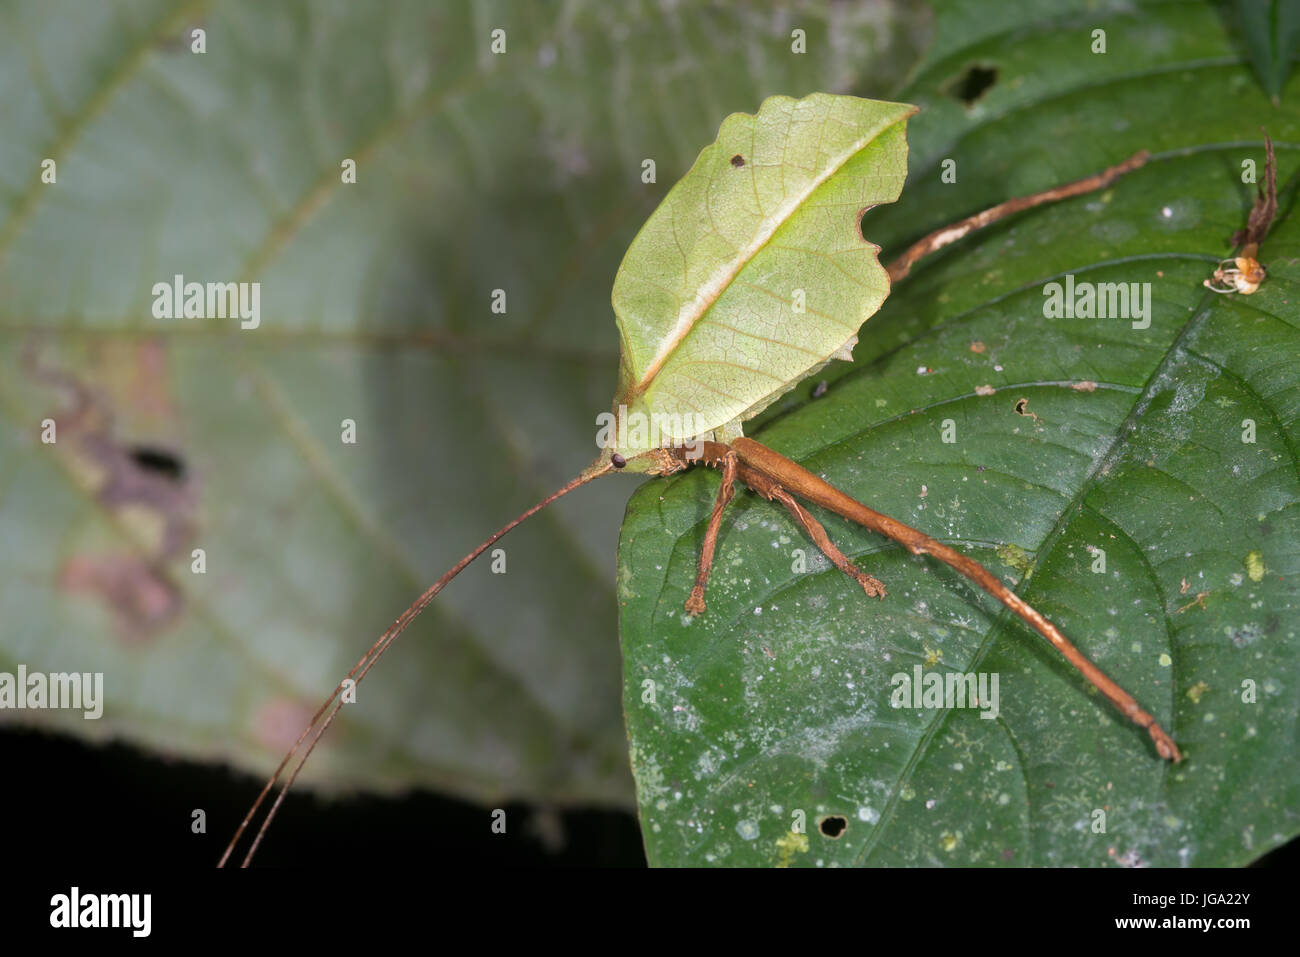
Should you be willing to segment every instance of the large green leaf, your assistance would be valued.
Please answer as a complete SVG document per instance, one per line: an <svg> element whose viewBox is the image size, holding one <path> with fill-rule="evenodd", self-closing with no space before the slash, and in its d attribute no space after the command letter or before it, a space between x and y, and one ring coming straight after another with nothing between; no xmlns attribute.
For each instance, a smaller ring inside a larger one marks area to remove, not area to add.
<svg viewBox="0 0 1300 957"><path fill-rule="evenodd" d="M642 487L630 503L621 539L619 583L627 718L647 852L653 863L840 865L930 864L1241 865L1297 834L1300 799L1300 463L1300 328L1296 316L1300 229L1290 210L1300 137L1294 78L1276 110L1208 6L1154 3L1088 9L1048 3L1044 12L970 2L940 4L935 51L898 95L924 108L910 124L910 179L898 204L869 215L863 228L888 258L925 231L1004 199L1088 174L1147 148L1152 162L1103 192L1038 210L969 238L915 269L863 332L852 368L829 367L826 395L813 401L809 381L767 412L755 436L862 500L955 545L1002 575L1154 713L1188 756L1175 767L1028 628L954 573L828 515L830 537L890 589L879 603L826 563L782 509L752 495L739 496L724 522L705 615L691 620L682 612L718 479L702 470ZM1256 186L1241 182L1244 160L1263 170L1262 124L1274 138L1287 198L1263 253L1270 277L1253 297L1216 297L1201 286L1249 211ZM978 709L893 709L891 677L922 673L983 672L1000 676L1000 715L986 721ZM1080 282L1151 283L1150 326L1120 318L1046 318L1044 286L1072 274ZM962 101L972 66L994 77L984 94ZM1095 29L1106 30L1107 53L1091 52ZM944 159L956 160L956 184L943 181Z"/></svg>
<svg viewBox="0 0 1300 957"><path fill-rule="evenodd" d="M31 1L0 5L0 599L0 669L104 671L107 709L98 723L71 712L0 712L0 716L94 738L121 737L161 751L267 770L321 698L399 610L480 539L591 460L595 420L615 386L618 339L609 321L609 286L633 232L716 130L719 117L774 95L881 85L909 63L907 41L888 51L899 20L890 5L728 8L706 3L295 2L131 0L101 3ZM371 676L306 769L309 782L351 787L442 786L462 795L627 802L632 795L619 707L613 588L614 548L627 485L599 484L506 540L506 575L476 566L458 581ZM151 286L178 273L195 281L260 281L262 325L246 332L225 320L161 320L151 317ZM806 31L809 55L791 54L792 21ZM163 452L184 463L181 483L148 464L167 465ZM44 417L59 420L57 445L37 441ZM357 445L340 442L342 419L357 422ZM192 549L206 550L206 574L191 574ZM357 161L357 183L340 182L344 158ZM192 29L206 29L206 53L191 53ZM57 161L57 182L41 182L42 159ZM489 50L495 28L506 29L506 53ZM493 289L507 292L507 312L491 311ZM641 181L644 160L657 162L656 182Z"/></svg>

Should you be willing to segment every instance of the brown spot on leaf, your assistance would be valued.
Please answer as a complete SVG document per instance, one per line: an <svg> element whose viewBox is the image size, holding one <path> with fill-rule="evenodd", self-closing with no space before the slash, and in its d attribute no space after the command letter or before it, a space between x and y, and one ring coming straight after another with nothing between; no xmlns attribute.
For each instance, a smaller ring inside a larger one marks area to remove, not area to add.
<svg viewBox="0 0 1300 957"><path fill-rule="evenodd" d="M735 168L743 168L745 165L745 159L739 153L731 157L730 164Z"/></svg>
<svg viewBox="0 0 1300 957"><path fill-rule="evenodd" d="M259 744L274 754L284 753L293 745L311 720L314 710L307 705L288 698L275 698L263 705L259 710L255 719L254 734Z"/></svg>
<svg viewBox="0 0 1300 957"><path fill-rule="evenodd" d="M983 354L986 350L986 345L981 341L973 341L970 345L970 351L979 354Z"/></svg>
<svg viewBox="0 0 1300 957"><path fill-rule="evenodd" d="M112 611L118 631L123 641L129 644L148 641L173 621L179 613L182 603L178 590L160 571L138 555L127 553L108 554L92 556L76 555L65 562L59 573L58 585L64 592L88 594L98 598Z"/></svg>
<svg viewBox="0 0 1300 957"><path fill-rule="evenodd" d="M1094 392L1098 385L1096 381L1090 380L1086 380L1071 384L1072 390L1083 392Z"/></svg>
<svg viewBox="0 0 1300 957"><path fill-rule="evenodd" d="M58 585L65 590L95 596L110 608L124 642L151 640L178 618L183 606L181 592L164 571L169 561L187 553L196 532L197 484L181 453L163 444L129 442L120 437L112 405L100 392L72 373L44 364L30 347L23 361L33 381L63 393L65 406L50 416L58 423L58 442L50 451L61 459L87 494L105 508L134 541L136 549L73 555L58 572ZM171 413L170 398L155 386L142 387L131 382L125 389L110 390L136 413L165 418ZM152 377L161 371L166 358L158 346L143 345L133 352L135 372Z"/></svg>
<svg viewBox="0 0 1300 957"><path fill-rule="evenodd" d="M174 422L178 415L175 398L171 390L172 378L166 344L158 338L148 338L132 344L128 352L121 355L114 353L107 357L108 361L121 368L131 378L122 390L125 404L129 405L136 416L163 423Z"/></svg>

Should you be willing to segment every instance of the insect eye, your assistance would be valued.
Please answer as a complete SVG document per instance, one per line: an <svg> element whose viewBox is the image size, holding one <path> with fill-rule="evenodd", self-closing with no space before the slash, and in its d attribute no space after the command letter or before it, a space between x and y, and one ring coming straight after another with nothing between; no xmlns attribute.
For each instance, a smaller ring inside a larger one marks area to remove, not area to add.
<svg viewBox="0 0 1300 957"><path fill-rule="evenodd" d="M621 469L626 466L627 462L624 456L618 453L613 453L611 456L611 465L616 469Z"/></svg>

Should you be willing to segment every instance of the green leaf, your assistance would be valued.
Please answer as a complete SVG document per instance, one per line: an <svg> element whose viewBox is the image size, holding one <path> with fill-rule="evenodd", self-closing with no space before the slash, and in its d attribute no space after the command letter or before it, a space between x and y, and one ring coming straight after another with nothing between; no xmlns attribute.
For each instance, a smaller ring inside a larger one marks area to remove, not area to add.
<svg viewBox="0 0 1300 957"><path fill-rule="evenodd" d="M766 9L694 4L353 3L348 0L75 3L28 0L0 7L0 523L0 669L103 671L106 709L98 722L69 711L0 711L0 718L266 773L333 685L407 603L486 535L577 472L592 457L595 416L615 389L617 342L609 317L609 284L636 229L716 130L720 117L772 95L877 84L904 71L914 53L891 40L912 15L807 2L791 8L819 54L791 56L789 24ZM438 787L472 799L631 802L619 693L613 574L617 528L629 489L612 481L585 490L507 538L504 576L485 563L465 573L373 671L306 767L306 782L336 789ZM190 281L260 281L262 324L252 331L225 320L154 320L150 287L181 273ZM184 478L176 484L132 454L153 451L180 461ZM57 445L39 443L44 417L58 420ZM507 53L490 54L491 29L507 29ZM645 158L658 162L658 185L640 182ZM357 422L357 445L341 443L342 419ZM191 53L192 29L206 29L206 54ZM40 181L43 158L57 161L57 183ZM357 161L356 184L340 181L344 158ZM206 573L191 572L192 549L206 550ZM507 291L506 314L491 311L493 289Z"/></svg>
<svg viewBox="0 0 1300 957"><path fill-rule="evenodd" d="M633 454L665 444L675 444L757 414L801 378L839 354L847 358L863 322L877 310L889 291L889 280L877 258L878 248L859 233L858 223L866 209L898 199L906 173L905 123L914 106L815 93L801 100L769 97L756 114L733 114L723 122L717 137L642 227L620 267L612 295L621 337L620 387L613 406L648 423L663 415L670 424L658 438L647 429L618 449Z"/></svg>
<svg viewBox="0 0 1300 957"><path fill-rule="evenodd" d="M630 503L620 543L619 577L627 720L647 852L653 864L795 865L1243 865L1296 835L1300 784L1300 383L1297 297L1300 227L1284 210L1260 253L1270 276L1255 296L1215 296L1201 286L1248 215L1255 187L1240 180L1245 159L1263 170L1262 122L1278 144L1299 141L1300 111L1271 106L1207 9L1154 3L1018 19L1003 32L955 29L979 21L983 3L941 4L937 48L898 95L923 107L908 127L913 159L902 199L864 223L886 261L919 235L1005 199L1090 174L1147 147L1153 160L1103 192L1039 209L970 237L917 267L866 328L851 367L828 367L825 396L812 401L810 380L768 410L753 435L861 500L971 554L1013 585L1158 718L1188 756L1175 767L1035 634L955 573L823 513L829 537L890 590L877 602L823 559L784 511L751 494L738 495L724 520L704 616L683 614L718 479L702 469L642 487ZM1125 318L1047 318L1044 288L1072 274L1078 282L1151 283L1150 326ZM893 676L981 672L1000 676L997 720L974 708L892 708ZM953 83L977 63L996 77L977 103L956 100ZM1279 180L1293 196L1299 153L1279 147ZM1090 53L1090 32L1107 30L1108 54ZM956 160L956 184L940 177L947 158Z"/></svg>

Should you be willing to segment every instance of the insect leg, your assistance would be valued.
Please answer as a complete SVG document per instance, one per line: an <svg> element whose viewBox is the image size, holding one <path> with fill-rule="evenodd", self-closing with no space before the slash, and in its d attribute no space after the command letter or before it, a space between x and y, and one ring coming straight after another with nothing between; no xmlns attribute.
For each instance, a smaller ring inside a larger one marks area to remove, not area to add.
<svg viewBox="0 0 1300 957"><path fill-rule="evenodd" d="M872 576L861 571L852 561L848 559L828 537L823 526L809 513L798 502L789 492L779 486L774 486L769 493L769 497L785 506L810 536L818 547L836 567L853 578L861 585L868 596L883 598L886 594L886 589L880 581Z"/></svg>
<svg viewBox="0 0 1300 957"><path fill-rule="evenodd" d="M736 453L729 451L724 457L721 464L722 476L721 484L707 528L699 562L695 584L685 604L685 610L693 616L705 612L704 589L711 571L723 511L734 495L737 457Z"/></svg>

